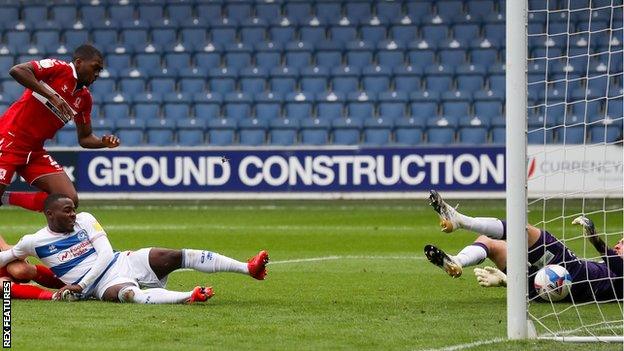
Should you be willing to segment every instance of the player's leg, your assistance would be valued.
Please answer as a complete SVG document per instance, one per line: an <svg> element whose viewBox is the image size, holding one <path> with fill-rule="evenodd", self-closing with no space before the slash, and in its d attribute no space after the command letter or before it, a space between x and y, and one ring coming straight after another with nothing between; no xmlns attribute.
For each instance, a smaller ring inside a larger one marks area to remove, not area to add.
<svg viewBox="0 0 624 351"><path fill-rule="evenodd" d="M506 265L506 242L501 240L492 239L485 236L481 235L471 244L462 249L457 255L453 256L447 254L442 250L433 245L426 245L424 250L426 256L430 262L446 271L451 277L460 277L463 271L463 268L477 265L483 262L486 258L490 258L500 269L504 269Z"/></svg>
<svg viewBox="0 0 624 351"><path fill-rule="evenodd" d="M73 184L65 172L56 173L43 175L33 180L31 184L49 194L63 194L69 197L73 201L75 206L78 207L78 197L77 192ZM41 207L43 210L43 201L41 201ZM43 200L48 196L46 195Z"/></svg>
<svg viewBox="0 0 624 351"><path fill-rule="evenodd" d="M266 266L269 260L268 252L264 251L253 257L246 263L212 252L203 250L187 249L178 250L158 248L152 248L149 252L149 265L159 279L162 279L175 270L181 268L188 268L207 273L224 272L232 272L248 274L257 279L262 280L266 275Z"/></svg>
<svg viewBox="0 0 624 351"><path fill-rule="evenodd" d="M189 303L205 301L214 295L211 287L197 287L189 292L182 292L170 291L165 289L159 288L148 289L142 290L135 285L130 283L125 283L112 286L106 289L102 297L102 301L151 304L170 304Z"/></svg>
<svg viewBox="0 0 624 351"><path fill-rule="evenodd" d="M490 217L471 217L461 213L451 206L447 204L435 190L430 190L430 204L440 217L440 225L442 231L449 233L461 228L469 230L479 234L482 234L494 239L506 239L506 232L505 223L499 219Z"/></svg>

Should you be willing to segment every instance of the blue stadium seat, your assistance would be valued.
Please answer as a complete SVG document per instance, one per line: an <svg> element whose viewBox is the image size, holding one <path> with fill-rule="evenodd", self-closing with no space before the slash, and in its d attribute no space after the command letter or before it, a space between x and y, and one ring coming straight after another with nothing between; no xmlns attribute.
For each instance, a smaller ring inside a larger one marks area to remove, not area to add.
<svg viewBox="0 0 624 351"><path fill-rule="evenodd" d="M149 85L150 89L149 90L154 93L158 93L163 94L170 93L175 91L175 87L176 83L174 78L155 78L150 80Z"/></svg>
<svg viewBox="0 0 624 351"><path fill-rule="evenodd" d="M348 18L353 19L357 23L361 22L365 19L370 17L372 13L371 2L365 1L359 0L361 1L354 1L346 2L344 5L345 14Z"/></svg>
<svg viewBox="0 0 624 351"><path fill-rule="evenodd" d="M332 40L340 42L345 43L356 40L357 36L357 30L355 26L331 26L329 29L330 36Z"/></svg>
<svg viewBox="0 0 624 351"><path fill-rule="evenodd" d="M116 90L115 85L115 80L113 79L98 79L96 84L93 84L89 89L92 95L97 96L95 97L100 97L111 93L111 92Z"/></svg>
<svg viewBox="0 0 624 351"><path fill-rule="evenodd" d="M341 5L339 2L327 1L329 2L315 2L315 14L321 21L325 22L334 23L338 21L342 12Z"/></svg>
<svg viewBox="0 0 624 351"><path fill-rule="evenodd" d="M410 65L402 65L394 67L394 80L393 82L394 90L408 93L408 94L414 91L420 90L421 86L421 80L422 70L419 69Z"/></svg>
<svg viewBox="0 0 624 351"><path fill-rule="evenodd" d="M163 56L165 67L170 70L172 69L177 71L183 69L188 68L191 63L191 59L190 54L186 53L167 53Z"/></svg>
<svg viewBox="0 0 624 351"><path fill-rule="evenodd" d="M383 41L378 43L377 48L376 61L378 65L390 67L395 67L400 66L406 63L406 58L404 53L405 47L402 43L393 41Z"/></svg>
<svg viewBox="0 0 624 351"><path fill-rule="evenodd" d="M297 138L299 126L299 121L296 119L282 118L279 118L271 120L270 125L269 138L270 144L275 145L280 145L285 146L297 144Z"/></svg>
<svg viewBox="0 0 624 351"><path fill-rule="evenodd" d="M194 17L193 16L192 6L189 4L172 4L165 7L168 18L177 22L182 22L186 19Z"/></svg>
<svg viewBox="0 0 624 351"><path fill-rule="evenodd" d="M377 21L372 21L367 24L365 23L360 26L360 34L359 36L362 40L377 43L383 41L387 38L387 32L386 27ZM375 16L374 18L378 20Z"/></svg>
<svg viewBox="0 0 624 351"><path fill-rule="evenodd" d="M312 3L304 1L289 1L284 4L283 8L285 16L291 20L293 20L297 23L303 23L304 20L312 14Z"/></svg>
<svg viewBox="0 0 624 351"><path fill-rule="evenodd" d="M25 89L22 85L13 80L6 80L2 82L2 90L4 97L7 101L12 101L16 100L21 96Z"/></svg>
<svg viewBox="0 0 624 351"><path fill-rule="evenodd" d="M363 75L361 81L363 90L375 93L380 93L389 90L390 86L390 78L392 73L389 67L382 66L368 66L363 69Z"/></svg>
<svg viewBox="0 0 624 351"><path fill-rule="evenodd" d="M151 42L156 45L163 47L168 47L177 42L177 31L172 28L153 28L151 31Z"/></svg>
<svg viewBox="0 0 624 351"><path fill-rule="evenodd" d="M416 19L420 19L432 13L433 14L432 3L428 1L420 2L415 1L413 2L407 2L406 4L407 14L412 18Z"/></svg>
<svg viewBox="0 0 624 351"><path fill-rule="evenodd" d="M417 39L418 35L418 26L414 24L393 24L390 28L390 35L392 39L405 45Z"/></svg>
<svg viewBox="0 0 624 351"><path fill-rule="evenodd" d="M301 120L301 127L300 131L301 139L301 144L308 145L326 145L329 141L329 134L331 127L330 121L328 119L310 118Z"/></svg>
<svg viewBox="0 0 624 351"><path fill-rule="evenodd" d="M66 30L63 35L64 39L64 43L68 50L72 50L85 43L89 41L89 35L88 31L84 30Z"/></svg>
<svg viewBox="0 0 624 351"><path fill-rule="evenodd" d="M208 144L216 146L222 146L231 145L235 143L235 135L237 127L237 122L231 119L227 119L212 119L208 121Z"/></svg>
<svg viewBox="0 0 624 351"><path fill-rule="evenodd" d="M286 95L284 107L284 117L291 119L299 119L310 118L312 115L314 103L314 94L301 92L299 93L291 93Z"/></svg>
<svg viewBox="0 0 624 351"><path fill-rule="evenodd" d="M436 13L440 15L451 17L455 16L455 15L463 13L463 2L456 0L448 0L446 1L436 1L435 3Z"/></svg>
<svg viewBox="0 0 624 351"><path fill-rule="evenodd" d="M46 6L31 5L23 7L22 13L22 18L25 22L30 23L43 22L47 20L48 16L48 9Z"/></svg>
<svg viewBox="0 0 624 351"><path fill-rule="evenodd" d="M506 136L506 130L505 132L506 124L506 119L501 115L493 118L491 120L492 132L491 130L492 140L492 144L503 145L505 144Z"/></svg>
<svg viewBox="0 0 624 351"><path fill-rule="evenodd" d="M130 114L130 109L128 104L122 103L108 103L103 106L103 115L105 119L110 120L127 119Z"/></svg>
<svg viewBox="0 0 624 351"><path fill-rule="evenodd" d="M262 120L254 119L244 119L239 122L239 144L247 146L255 146L264 145L266 142L266 132L268 128L268 122Z"/></svg>
<svg viewBox="0 0 624 351"><path fill-rule="evenodd" d="M306 26L300 26L299 32L300 40L311 43L311 44L315 45L318 43L327 39L326 34L326 28L323 26L314 26L308 25Z"/></svg>
<svg viewBox="0 0 624 351"><path fill-rule="evenodd" d="M302 68L307 66L311 64L312 59L313 45L310 43L300 41L298 42L291 42L286 45L286 50L284 56L285 61L285 65L292 67L298 68Z"/></svg>
<svg viewBox="0 0 624 351"><path fill-rule="evenodd" d="M266 82L268 75L267 71L261 68L255 67L249 67L242 70L239 75L239 85L242 92L248 93L253 95L261 93L266 90Z"/></svg>
<svg viewBox="0 0 624 351"><path fill-rule="evenodd" d="M448 39L441 42L438 47L438 60L440 64L445 65L457 66L462 64L466 62L466 56L465 52L467 48L467 44L457 39Z"/></svg>
<svg viewBox="0 0 624 351"><path fill-rule="evenodd" d="M149 4L139 4L137 7L138 15L138 19L151 22L156 21L161 21L164 17L164 11L163 6L157 4L153 5Z"/></svg>
<svg viewBox="0 0 624 351"><path fill-rule="evenodd" d="M221 18L223 14L222 5L220 1L214 1L216 2L199 3L196 5L196 9L197 17L208 20L217 20Z"/></svg>
<svg viewBox="0 0 624 351"><path fill-rule="evenodd" d="M369 145L381 146L389 144L391 141L393 124L391 119L380 117L368 119L364 121L364 144Z"/></svg>
<svg viewBox="0 0 624 351"><path fill-rule="evenodd" d="M251 3L243 1L238 1L236 2L226 2L223 7L224 15L229 19L231 19L237 22L240 22L250 17L251 17L252 9Z"/></svg>
<svg viewBox="0 0 624 351"><path fill-rule="evenodd" d="M616 118L623 116L624 104L621 96L618 98L616 97L608 99L606 105L606 115Z"/></svg>
<svg viewBox="0 0 624 351"><path fill-rule="evenodd" d="M429 24L421 26L421 34L423 39L429 42L440 42L445 40L448 36L448 25L435 25Z"/></svg>
<svg viewBox="0 0 624 351"><path fill-rule="evenodd" d="M325 119L327 120L342 117L344 113L344 109L345 95L340 93L330 92L323 93L317 94L316 114L319 119Z"/></svg>
<svg viewBox="0 0 624 351"><path fill-rule="evenodd" d="M42 47L48 52L55 52L59 48L60 44L60 36L58 30L38 30L33 33L33 37L35 44Z"/></svg>
<svg viewBox="0 0 624 351"><path fill-rule="evenodd" d="M450 90L452 87L453 78L452 73L452 67L441 65L436 66L430 66L425 69L425 83L427 90L430 90L440 92L444 92Z"/></svg>
<svg viewBox="0 0 624 351"><path fill-rule="evenodd" d="M181 92L192 93L201 92L205 90L206 86L206 80L202 78L182 78L179 82L179 88Z"/></svg>
<svg viewBox="0 0 624 351"><path fill-rule="evenodd" d="M430 92L426 91L423 91L421 92L411 93L410 97L412 101L410 105L411 116L418 118L427 118L438 115L438 102L436 97L431 98L426 97L414 98L419 94L426 94Z"/></svg>
<svg viewBox="0 0 624 351"><path fill-rule="evenodd" d="M378 110L379 116L383 117L387 119L395 119L400 118L406 116L408 97L408 93L399 91L393 91L389 92L384 92L379 94L379 99Z"/></svg>
<svg viewBox="0 0 624 351"><path fill-rule="evenodd" d="M180 103L165 103L163 106L163 112L164 118L168 120L172 120L188 118L191 116L190 108L188 104Z"/></svg>
<svg viewBox="0 0 624 351"><path fill-rule="evenodd" d="M361 130L363 126L363 123L361 119L353 119L348 117L346 118L340 118L332 120L333 133L332 134L332 143L339 145L356 145L360 143L361 139Z"/></svg>
<svg viewBox="0 0 624 351"><path fill-rule="evenodd" d="M272 91L277 93L284 94L290 93L296 90L297 79L298 75L298 70L293 67L285 66L280 66L272 69L270 73L269 88Z"/></svg>
<svg viewBox="0 0 624 351"><path fill-rule="evenodd" d="M211 69L210 74L211 78L209 84L211 91L217 92L221 94L226 94L235 90L236 80L237 74L232 69L224 68L218 69Z"/></svg>
<svg viewBox="0 0 624 351"><path fill-rule="evenodd" d="M292 41L296 39L295 31L296 27L288 25L287 26L279 25L274 25L269 28L269 34L271 41L283 46Z"/></svg>
<svg viewBox="0 0 624 351"><path fill-rule="evenodd" d="M271 42L264 42L256 45L255 64L259 67L268 70L270 70L280 65L281 63L281 45Z"/></svg>
<svg viewBox="0 0 624 351"><path fill-rule="evenodd" d="M75 147L79 146L75 128L69 130L65 128L63 128L56 133L56 145L61 146L71 147Z"/></svg>
<svg viewBox="0 0 624 351"><path fill-rule="evenodd" d="M302 92L317 93L321 93L326 91L328 87L328 82L329 70L324 67L307 67L301 70L300 87Z"/></svg>
<svg viewBox="0 0 624 351"><path fill-rule="evenodd" d="M359 90L359 78L360 72L357 67L347 66L340 66L332 69L331 89L336 92L347 94L351 93L355 91Z"/></svg>
<svg viewBox="0 0 624 351"><path fill-rule="evenodd" d="M112 29L97 29L92 31L91 35L94 43L97 43L98 46L104 48L118 44L118 34L116 30Z"/></svg>
<svg viewBox="0 0 624 351"><path fill-rule="evenodd" d="M402 3L398 1L388 1L384 2L378 2L374 3L376 16L377 15L387 19L398 18L402 11Z"/></svg>
<svg viewBox="0 0 624 351"><path fill-rule="evenodd" d="M373 62L374 45L372 43L363 41L357 41L355 42L349 42L346 47L346 51L345 56L347 65L358 68L363 68L372 64Z"/></svg>
<svg viewBox="0 0 624 351"><path fill-rule="evenodd" d="M254 19L249 19L243 23L240 29L240 41L244 44L252 46L259 42L264 42L267 38L266 32L267 22L261 19L257 18L252 18Z"/></svg>
<svg viewBox="0 0 624 351"><path fill-rule="evenodd" d="M455 132L454 128L438 127L429 127L426 132L427 144L444 145L449 145L455 143Z"/></svg>
<svg viewBox="0 0 624 351"><path fill-rule="evenodd" d="M484 37L491 41L499 43L505 42L505 25L503 24L491 23L487 23L483 25Z"/></svg>
<svg viewBox="0 0 624 351"><path fill-rule="evenodd" d="M367 118L370 118L374 116L375 106L375 96L371 94L364 92L354 92L347 95L348 102L347 105L347 116L352 119L356 119L361 121Z"/></svg>
<svg viewBox="0 0 624 351"><path fill-rule="evenodd" d="M112 5L108 7L108 17L112 20L119 22L121 22L135 19L134 12L135 9L134 6L126 5Z"/></svg>
<svg viewBox="0 0 624 351"><path fill-rule="evenodd" d="M193 118L189 119L181 119L176 121L177 135L177 144L180 146L198 146L204 144L204 132L206 128L207 124L206 120L202 119L196 119Z"/></svg>
<svg viewBox="0 0 624 351"><path fill-rule="evenodd" d="M160 117L160 104L156 103L135 103L134 108L134 116L141 119L154 119Z"/></svg>
<svg viewBox="0 0 624 351"><path fill-rule="evenodd" d="M455 90L453 91L447 91L442 94L442 111L443 115L459 117L468 116L470 113L470 107L472 100L472 94L468 91Z"/></svg>
<svg viewBox="0 0 624 351"><path fill-rule="evenodd" d="M125 118L116 120L115 125L117 129L116 135L117 134L124 146L138 146L144 144L144 139L145 121L140 119L135 119Z"/></svg>
<svg viewBox="0 0 624 351"><path fill-rule="evenodd" d="M281 3L265 2L259 2L255 4L255 12L256 16L265 21L270 22L276 18L280 17L281 11Z"/></svg>
<svg viewBox="0 0 624 351"><path fill-rule="evenodd" d="M251 115L252 104L253 100L251 95L246 93L237 92L233 92L225 95L224 103L224 114L227 118L238 119L248 119Z"/></svg>
<svg viewBox="0 0 624 351"><path fill-rule="evenodd" d="M423 134L424 124L422 120L416 118L410 117L412 118L403 118L395 120L395 142L400 145L409 145L409 146L422 144L423 138Z"/></svg>
<svg viewBox="0 0 624 351"><path fill-rule="evenodd" d="M247 45L240 43L235 44L231 44L226 47L226 52L224 57L226 66L231 67L238 70L249 67L251 64L251 53L253 50L253 48Z"/></svg>
<svg viewBox="0 0 624 351"><path fill-rule="evenodd" d="M223 19L223 22L219 23L215 23L211 24L210 37L211 41L216 44L225 46L232 43L236 42L236 27Z"/></svg>
<svg viewBox="0 0 624 351"><path fill-rule="evenodd" d="M173 120L161 119L151 119L146 121L146 144L152 146L171 146L175 144L174 139L175 123Z"/></svg>
<svg viewBox="0 0 624 351"><path fill-rule="evenodd" d="M461 41L469 42L473 40L474 38L478 38L480 34L480 29L481 29L479 24L471 23L458 23L452 26L452 30L453 34L453 38L457 39Z"/></svg>
<svg viewBox="0 0 624 351"><path fill-rule="evenodd" d="M31 43L30 32L26 31L20 31L10 30L5 32L5 42L10 46L16 48L24 47L28 47Z"/></svg>
<svg viewBox="0 0 624 351"><path fill-rule="evenodd" d="M258 94L255 95L255 117L260 120L267 121L281 116L282 95L277 93L269 92Z"/></svg>
<svg viewBox="0 0 624 351"><path fill-rule="evenodd" d="M145 54L136 54L134 58L136 67L143 71L149 75L153 74L161 69L161 58L159 54L151 53L147 53Z"/></svg>
<svg viewBox="0 0 624 351"><path fill-rule="evenodd" d="M589 129L589 142L594 143L612 143L617 141L622 135L622 124L620 118L620 123L615 123L600 125L601 124L591 126Z"/></svg>
<svg viewBox="0 0 624 351"><path fill-rule="evenodd" d="M473 16L483 17L494 11L494 0L474 0L466 2L467 13Z"/></svg>
<svg viewBox="0 0 624 351"><path fill-rule="evenodd" d="M115 125L113 120L102 118L93 118L91 122L93 131L98 135L108 135L112 134L115 129Z"/></svg>
<svg viewBox="0 0 624 351"><path fill-rule="evenodd" d="M421 49L410 46L407 54L410 65L416 68L421 69L431 66L435 64L435 50L428 48Z"/></svg>
<svg viewBox="0 0 624 351"><path fill-rule="evenodd" d="M319 44L316 49L315 60L316 65L330 69L337 67L342 65L342 50L341 45L336 42L323 42L324 45Z"/></svg>
<svg viewBox="0 0 624 351"><path fill-rule="evenodd" d="M9 23L19 18L19 7L17 6L5 6L3 5L0 9L0 23Z"/></svg>
<svg viewBox="0 0 624 351"><path fill-rule="evenodd" d="M205 28L183 28L180 32L181 43L185 48L194 50L198 50L204 47L207 41L207 32Z"/></svg>
<svg viewBox="0 0 624 351"><path fill-rule="evenodd" d="M192 60L195 66L198 68L209 72L211 70L221 66L221 54L218 52L199 52L194 54Z"/></svg>

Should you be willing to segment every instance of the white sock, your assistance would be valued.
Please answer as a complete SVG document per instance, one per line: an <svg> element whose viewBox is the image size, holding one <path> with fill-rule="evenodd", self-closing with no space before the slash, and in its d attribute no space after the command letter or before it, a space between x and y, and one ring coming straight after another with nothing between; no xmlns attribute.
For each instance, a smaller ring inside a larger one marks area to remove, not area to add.
<svg viewBox="0 0 624 351"><path fill-rule="evenodd" d="M454 257L455 261L459 263L462 267L466 267L473 266L479 264L484 261L487 256L487 252L483 245L484 244L477 243L467 246L463 249Z"/></svg>
<svg viewBox="0 0 624 351"><path fill-rule="evenodd" d="M472 217L468 216L458 213L459 223L462 228L481 234L482 234L494 239L503 239L504 235L504 228L503 224L500 219L489 217Z"/></svg>
<svg viewBox="0 0 624 351"><path fill-rule="evenodd" d="M206 273L223 272L234 272L246 274L249 274L247 264L213 252L200 250L188 249L182 249L182 268L189 268Z"/></svg>
<svg viewBox="0 0 624 351"><path fill-rule="evenodd" d="M129 286L121 289L118 294L119 302L125 302L149 304L177 304L186 303L191 296L192 292L181 292L171 291L160 288L155 288L142 290L134 286Z"/></svg>

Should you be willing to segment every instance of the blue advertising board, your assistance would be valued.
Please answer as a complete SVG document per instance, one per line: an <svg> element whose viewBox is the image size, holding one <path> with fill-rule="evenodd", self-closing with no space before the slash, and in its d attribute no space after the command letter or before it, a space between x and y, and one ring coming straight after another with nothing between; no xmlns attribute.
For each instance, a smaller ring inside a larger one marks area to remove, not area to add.
<svg viewBox="0 0 624 351"><path fill-rule="evenodd" d="M487 191L500 192L505 190L505 151L503 147L423 147L419 148L310 148L233 149L145 150L61 151L51 152L52 156L62 164L79 192L100 193L226 193L233 192L282 193L421 192L433 188L448 191ZM12 189L28 188L18 181L11 185Z"/></svg>

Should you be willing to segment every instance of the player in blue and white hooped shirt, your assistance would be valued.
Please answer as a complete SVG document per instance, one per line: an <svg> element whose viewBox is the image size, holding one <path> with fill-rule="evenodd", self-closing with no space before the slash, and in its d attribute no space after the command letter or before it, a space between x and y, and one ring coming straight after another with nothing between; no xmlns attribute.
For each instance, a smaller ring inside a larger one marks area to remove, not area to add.
<svg viewBox="0 0 624 351"><path fill-rule="evenodd" d="M529 290L529 298L537 297L537 293L533 287L535 275L539 269L549 264L556 264L564 266L570 274L572 279L571 294L563 300L579 302L592 301L621 301L624 296L624 239L620 240L613 248L609 248L596 234L593 222L585 216L579 216L571 223L582 226L585 236L600 255L604 262L597 262L578 257L559 240L547 231L528 225L527 230L529 274L528 278ZM467 246L453 257L433 245L426 245L424 251L430 262L442 268L452 277L459 277L462 273L463 268L480 264L488 257L497 267L474 268L479 285L485 287L506 286L506 259L507 255L506 230L506 222L496 218L480 217L471 217L461 213L446 203L436 191L432 190L430 194L430 204L439 215L442 231L449 233L462 228L480 234L473 244Z"/></svg>
<svg viewBox="0 0 624 351"><path fill-rule="evenodd" d="M181 268L189 268L208 273L221 272L235 272L249 275L258 280L263 280L266 275L266 266L269 259L267 251L262 251L245 263L208 251L188 249L179 250L156 248L147 248L134 251L114 252L105 231L92 214L84 212L76 214L73 201L66 195L52 194L44 202L44 212L48 225L34 234L26 235L14 246L9 250L0 252L0 267L16 260L32 256L37 257L55 273L67 285L60 290L82 295L86 298L93 297L105 301L147 303L183 303L208 300L213 294L212 288L199 286L188 292L177 292L164 289L169 273Z"/></svg>

